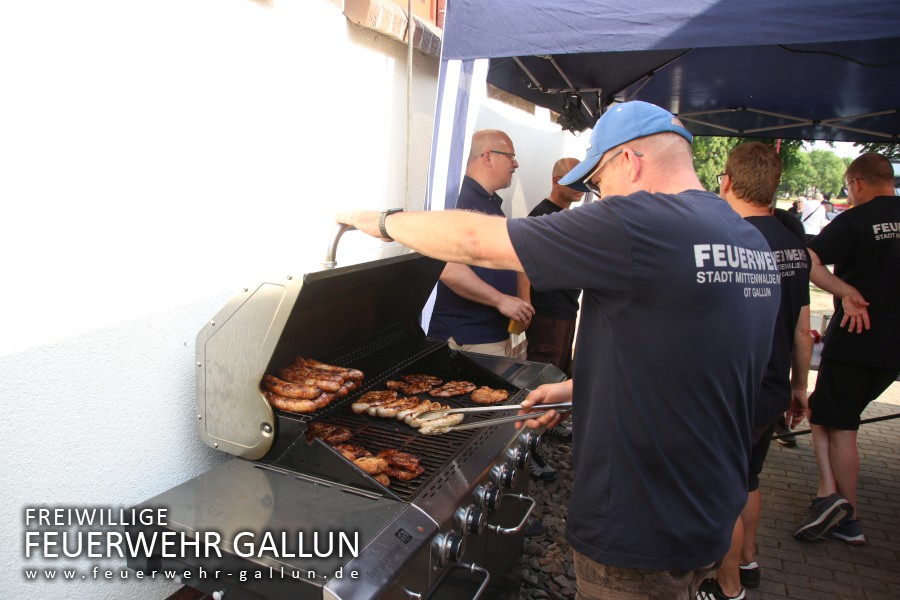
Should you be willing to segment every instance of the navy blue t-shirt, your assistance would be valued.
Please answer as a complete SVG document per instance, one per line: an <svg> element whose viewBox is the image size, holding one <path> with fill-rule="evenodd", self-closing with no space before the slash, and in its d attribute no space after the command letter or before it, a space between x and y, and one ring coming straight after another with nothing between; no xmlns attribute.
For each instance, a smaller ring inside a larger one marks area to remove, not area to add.
<svg viewBox="0 0 900 600"><path fill-rule="evenodd" d="M772 423L788 408L791 398L791 385L790 381L791 357L796 326L801 308L810 304L809 283L810 260L803 241L772 216L747 217L747 220L765 236L781 273L781 304L776 321L773 337L772 352L755 407L754 420L756 424Z"/></svg>
<svg viewBox="0 0 900 600"><path fill-rule="evenodd" d="M840 301L834 301L835 312L826 332L822 357L852 364L883 368L900 367L900 197L882 196L843 212L833 220L808 245L825 265L834 265L834 274L857 289L870 304L867 308L872 329L858 333L850 333L839 325L845 314Z"/></svg>
<svg viewBox="0 0 900 600"><path fill-rule="evenodd" d="M550 290L544 291L536 289L532 284L531 291L531 303L535 310L536 314L548 318L568 320L576 320L579 305L580 289L558 290ZM529 213L529 217L534 217L553 214L564 209L546 198Z"/></svg>
<svg viewBox="0 0 900 600"><path fill-rule="evenodd" d="M452 337L459 345L494 343L509 339L508 327L509 319L493 307L481 304L461 297L440 281L437 286L437 294L427 335L433 338L446 340ZM456 208L476 211L491 215L504 216L501 208L502 198L496 194L491 195L473 179L464 177ZM490 269L473 266L471 268L478 277L502 293L513 296L518 295L516 271Z"/></svg>
<svg viewBox="0 0 900 600"><path fill-rule="evenodd" d="M780 293L778 269L764 237L715 194L695 189L674 195L640 192L624 197L616 197L540 218L513 219L507 224L511 240L529 278L540 289L583 288L578 350L574 363L574 481L566 536L573 548L600 563L631 568L694 569L719 561L728 549L734 523L745 503L753 405L769 358Z"/></svg>

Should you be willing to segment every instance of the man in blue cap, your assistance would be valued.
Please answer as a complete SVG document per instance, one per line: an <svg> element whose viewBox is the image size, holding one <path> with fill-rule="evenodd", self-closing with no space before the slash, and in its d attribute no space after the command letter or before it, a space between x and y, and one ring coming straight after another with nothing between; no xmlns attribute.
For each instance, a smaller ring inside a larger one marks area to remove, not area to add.
<svg viewBox="0 0 900 600"><path fill-rule="evenodd" d="M603 201L539 218L503 219L459 211L400 213L379 220L378 212L345 213L337 219L375 236L394 239L418 251L443 260L525 272L537 290L583 288L582 311L572 380L539 387L524 402L527 406L573 399L574 483L565 534L574 551L579 598L586 600L614 597L669 600L691 598L705 575L728 550L731 529L745 502L753 403L768 360L780 294L778 269L764 237L715 194L703 190L692 166L691 135L669 111L645 102L630 102L611 107L595 125L586 157L560 183L599 194ZM530 427L554 426L560 417L554 412L526 422Z"/></svg>

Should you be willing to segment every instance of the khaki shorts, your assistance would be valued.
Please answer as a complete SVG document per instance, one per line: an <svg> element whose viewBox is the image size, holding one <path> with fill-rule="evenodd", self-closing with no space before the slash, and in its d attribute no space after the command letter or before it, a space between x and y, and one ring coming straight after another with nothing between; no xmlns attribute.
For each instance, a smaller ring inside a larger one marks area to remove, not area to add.
<svg viewBox="0 0 900 600"><path fill-rule="evenodd" d="M573 550L577 587L576 600L693 600L700 584L717 565L713 564L706 568L684 571L668 571L645 569L634 569L610 566L598 563Z"/></svg>
<svg viewBox="0 0 900 600"><path fill-rule="evenodd" d="M501 342L482 344L467 344L461 345L457 344L453 337L448 340L449 348L453 350L459 350L504 357L512 357L512 345L510 337Z"/></svg>

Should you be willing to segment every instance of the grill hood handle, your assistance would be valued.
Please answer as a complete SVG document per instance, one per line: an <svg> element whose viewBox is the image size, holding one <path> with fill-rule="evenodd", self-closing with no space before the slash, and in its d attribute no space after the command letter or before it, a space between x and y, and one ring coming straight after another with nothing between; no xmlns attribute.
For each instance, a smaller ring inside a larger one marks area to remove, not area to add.
<svg viewBox="0 0 900 600"><path fill-rule="evenodd" d="M331 269L336 267L336 252L338 243L342 235L347 231L356 229L354 226L346 224L338 224L333 232L324 261L322 262L322 266L326 269Z"/></svg>

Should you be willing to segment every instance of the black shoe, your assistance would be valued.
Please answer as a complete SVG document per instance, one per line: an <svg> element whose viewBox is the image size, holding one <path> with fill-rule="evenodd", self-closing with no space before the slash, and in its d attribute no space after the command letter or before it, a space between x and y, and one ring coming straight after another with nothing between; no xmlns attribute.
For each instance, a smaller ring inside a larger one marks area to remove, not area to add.
<svg viewBox="0 0 900 600"><path fill-rule="evenodd" d="M777 421L774 433L775 441L782 446L792 448L797 446L796 435L791 435L791 429L787 426L784 415L782 414Z"/></svg>
<svg viewBox="0 0 900 600"><path fill-rule="evenodd" d="M547 464L537 452L533 452L531 456L531 460L529 468L532 478L539 481L554 481L557 477L557 473L555 469Z"/></svg>
<svg viewBox="0 0 900 600"><path fill-rule="evenodd" d="M530 516L526 522L524 529L525 536L533 540L542 539L546 536L547 529L540 519Z"/></svg>
<svg viewBox="0 0 900 600"><path fill-rule="evenodd" d="M833 493L826 497L814 498L806 516L793 534L796 539L809 542L824 539L828 533L841 523L849 519L853 512L852 506L844 497L837 493Z"/></svg>
<svg viewBox="0 0 900 600"><path fill-rule="evenodd" d="M695 600L745 600L746 596L745 590L742 589L739 595L734 597L727 596L722 590L716 579L706 579L701 584L695 597Z"/></svg>
<svg viewBox="0 0 900 600"><path fill-rule="evenodd" d="M745 565L743 564L739 566L740 572L740 581L742 586L746 588L755 589L760 585L761 579L760 569L757 562L753 561Z"/></svg>

